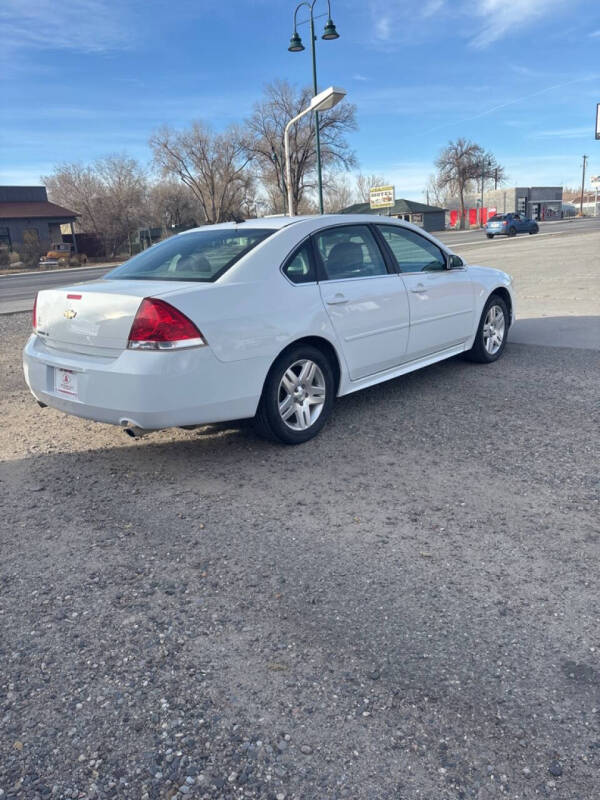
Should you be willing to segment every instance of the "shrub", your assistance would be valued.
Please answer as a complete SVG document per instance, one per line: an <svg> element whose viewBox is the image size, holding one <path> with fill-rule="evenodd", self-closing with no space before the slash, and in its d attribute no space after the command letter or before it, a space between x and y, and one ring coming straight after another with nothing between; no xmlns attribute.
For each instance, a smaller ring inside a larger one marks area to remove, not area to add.
<svg viewBox="0 0 600 800"><path fill-rule="evenodd" d="M21 256L23 263L27 266L37 266L39 262L40 258L43 254L43 250L36 234L26 230L23 235L23 244L21 248Z"/></svg>
<svg viewBox="0 0 600 800"><path fill-rule="evenodd" d="M16 251L12 251L9 255L10 264L12 265L21 262L21 258L20 254Z"/></svg>
<svg viewBox="0 0 600 800"><path fill-rule="evenodd" d="M10 262L10 255L7 247L0 247L0 267L5 267L9 266Z"/></svg>

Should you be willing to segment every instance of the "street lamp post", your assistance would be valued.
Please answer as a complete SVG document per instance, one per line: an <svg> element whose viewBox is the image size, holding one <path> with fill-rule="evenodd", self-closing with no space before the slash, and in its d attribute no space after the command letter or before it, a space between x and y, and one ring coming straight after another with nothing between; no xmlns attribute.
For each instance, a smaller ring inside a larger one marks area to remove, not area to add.
<svg viewBox="0 0 600 800"><path fill-rule="evenodd" d="M344 89L333 87L329 88L314 96L311 100L309 106L294 117L286 124L284 135L284 144L286 167L286 174L288 201L288 212L289 216L295 216L293 197L293 193L291 175L291 159L289 145L289 131L292 125L306 114L312 111L316 114L320 111L324 111L333 107L345 97L346 93Z"/></svg>
<svg viewBox="0 0 600 800"><path fill-rule="evenodd" d="M480 227L483 227L483 218L484 196L484 183L486 175L486 166L489 168L491 165L491 160L488 156L487 158L483 158L481 164L482 168L481 177L481 191L480 214Z"/></svg>
<svg viewBox="0 0 600 800"><path fill-rule="evenodd" d="M291 52L299 52L305 49L297 30L297 13L300 8L306 6L309 10L310 33L312 57L313 83L313 96L317 96L318 92L316 65L316 56L315 47L316 37L314 31L314 17L313 10L317 0L308 1L302 0L296 7L294 14L294 29L288 49ZM320 213L323 214L322 168L321 163L319 120L319 112L315 110L315 131L317 166L318 193ZM340 38L331 17L330 0L328 0L328 19L322 37L325 41Z"/></svg>

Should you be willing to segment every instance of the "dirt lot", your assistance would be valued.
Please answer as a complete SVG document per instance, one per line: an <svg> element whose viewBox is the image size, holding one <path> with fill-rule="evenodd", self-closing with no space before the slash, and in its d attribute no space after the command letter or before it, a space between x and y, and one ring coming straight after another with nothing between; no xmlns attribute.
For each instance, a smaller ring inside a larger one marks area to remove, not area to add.
<svg viewBox="0 0 600 800"><path fill-rule="evenodd" d="M37 408L23 384L19 352L28 333L29 315L0 316L0 583L0 798L213 798L439 800L554 797L563 800L596 800L600 783L600 606L597 577L600 542L598 476L600 355L593 349L510 344L501 362L478 367L456 359L339 401L331 424L318 439L299 448L280 448L258 440L249 429L161 432L132 443L121 431ZM510 266L523 293L520 312L548 289L537 265L538 291L529 274L539 255L532 237L513 246L529 249ZM590 286L589 245L569 237L569 285ZM565 289L551 288L566 295L558 313L598 316L588 289L573 307ZM557 274L556 252L543 246L551 275Z"/></svg>

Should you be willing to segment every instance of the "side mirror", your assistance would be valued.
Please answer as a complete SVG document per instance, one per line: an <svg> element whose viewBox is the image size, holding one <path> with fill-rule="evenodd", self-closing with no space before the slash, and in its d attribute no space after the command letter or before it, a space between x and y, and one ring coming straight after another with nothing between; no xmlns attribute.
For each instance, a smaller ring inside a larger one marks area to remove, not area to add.
<svg viewBox="0 0 600 800"><path fill-rule="evenodd" d="M447 269L451 270L454 269L459 269L464 267L464 263L462 259L458 256L454 254L447 254Z"/></svg>

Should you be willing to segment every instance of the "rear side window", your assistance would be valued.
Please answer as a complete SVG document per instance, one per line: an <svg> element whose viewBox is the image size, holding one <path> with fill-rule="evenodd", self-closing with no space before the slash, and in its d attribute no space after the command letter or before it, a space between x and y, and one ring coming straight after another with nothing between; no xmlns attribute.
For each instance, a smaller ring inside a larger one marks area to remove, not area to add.
<svg viewBox="0 0 600 800"><path fill-rule="evenodd" d="M444 254L435 244L424 237L410 230L398 227L378 226L383 236L390 248L402 272L412 272L443 270L447 267Z"/></svg>
<svg viewBox="0 0 600 800"><path fill-rule="evenodd" d="M328 229L318 233L314 237L326 276L330 280L366 277L387 274L387 269L381 253L373 235L367 226L358 225L356 226L343 226Z"/></svg>
<svg viewBox="0 0 600 800"><path fill-rule="evenodd" d="M310 242L307 240L292 254L283 268L283 271L290 281L297 284L310 282L314 282L316 277L311 253Z"/></svg>
<svg viewBox="0 0 600 800"><path fill-rule="evenodd" d="M216 280L241 258L267 237L274 233L274 229L249 229L241 227L237 229L204 230L175 236L142 252L106 275L107 279L125 279L210 282Z"/></svg>

